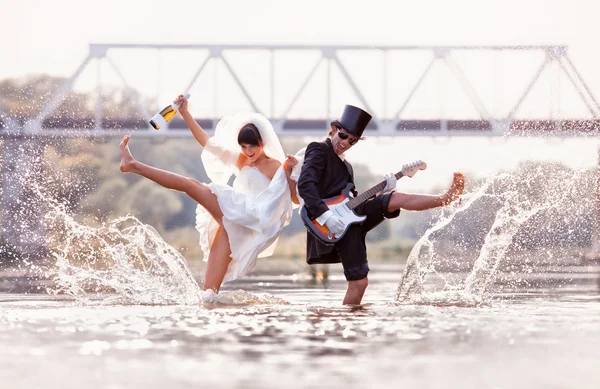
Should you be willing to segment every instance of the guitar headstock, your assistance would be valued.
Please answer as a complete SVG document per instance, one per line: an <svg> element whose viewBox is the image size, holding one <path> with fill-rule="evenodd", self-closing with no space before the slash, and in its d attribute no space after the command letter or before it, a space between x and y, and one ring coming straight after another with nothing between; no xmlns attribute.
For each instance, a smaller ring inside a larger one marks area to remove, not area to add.
<svg viewBox="0 0 600 389"><path fill-rule="evenodd" d="M411 177L417 172L420 170L423 170L427 168L427 164L423 161L422 160L418 160L411 163L403 165L401 171L401 173L405 176Z"/></svg>

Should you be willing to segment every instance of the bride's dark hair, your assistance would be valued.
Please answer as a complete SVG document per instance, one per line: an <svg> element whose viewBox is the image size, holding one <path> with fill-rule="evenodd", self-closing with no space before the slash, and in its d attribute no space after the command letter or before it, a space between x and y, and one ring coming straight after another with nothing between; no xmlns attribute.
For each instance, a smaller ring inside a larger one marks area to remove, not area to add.
<svg viewBox="0 0 600 389"><path fill-rule="evenodd" d="M246 144L254 146L258 146L263 142L258 129L253 123L249 123L241 127L243 128L239 131L238 138L238 145Z"/></svg>

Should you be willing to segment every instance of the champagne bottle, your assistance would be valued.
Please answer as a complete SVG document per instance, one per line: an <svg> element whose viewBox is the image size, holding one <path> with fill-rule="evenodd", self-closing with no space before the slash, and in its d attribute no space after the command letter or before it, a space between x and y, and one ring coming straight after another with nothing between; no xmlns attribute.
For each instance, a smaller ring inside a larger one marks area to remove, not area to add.
<svg viewBox="0 0 600 389"><path fill-rule="evenodd" d="M163 109L153 117L149 122L152 127L156 130L166 127L168 121L174 117L178 110L180 105L173 103ZM184 99L188 100L190 96L189 92L184 95Z"/></svg>

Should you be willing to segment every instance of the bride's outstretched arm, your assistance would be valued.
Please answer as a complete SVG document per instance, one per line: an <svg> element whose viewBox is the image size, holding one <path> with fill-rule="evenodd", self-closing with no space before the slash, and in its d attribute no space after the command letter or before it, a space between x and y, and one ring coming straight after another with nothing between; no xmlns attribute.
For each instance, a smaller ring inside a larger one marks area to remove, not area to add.
<svg viewBox="0 0 600 389"><path fill-rule="evenodd" d="M183 95L179 95L174 101L175 104L180 104L179 111L185 122L191 131L195 139L204 147L206 146L206 143L209 138L209 136L199 124L195 120L188 110L188 103Z"/></svg>
<svg viewBox="0 0 600 389"><path fill-rule="evenodd" d="M179 95L174 101L175 104L180 104L179 111L185 122L191 131L194 137L202 147L207 147L207 143L210 137L204 130L195 120L188 109L188 103L183 95ZM246 161L246 160L241 153L234 151L223 149L217 144L210 143L210 152L218 156L218 158L227 164L233 165L240 169Z"/></svg>

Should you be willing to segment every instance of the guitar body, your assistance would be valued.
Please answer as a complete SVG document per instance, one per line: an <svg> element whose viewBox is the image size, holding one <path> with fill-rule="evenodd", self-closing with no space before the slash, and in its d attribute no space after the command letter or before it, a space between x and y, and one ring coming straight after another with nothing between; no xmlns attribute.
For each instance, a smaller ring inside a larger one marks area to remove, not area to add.
<svg viewBox="0 0 600 389"><path fill-rule="evenodd" d="M350 182L340 195L323 200L334 214L344 223L345 227L343 233L339 235L330 233L329 229L325 225L321 226L317 221L309 218L306 208L304 206L301 211L301 217L309 232L313 234L317 238L325 245L333 245L342 238L349 227L354 224L363 222L366 218L366 216L359 216L346 205L351 200L350 192L354 185Z"/></svg>

